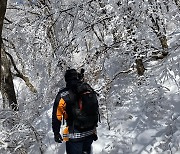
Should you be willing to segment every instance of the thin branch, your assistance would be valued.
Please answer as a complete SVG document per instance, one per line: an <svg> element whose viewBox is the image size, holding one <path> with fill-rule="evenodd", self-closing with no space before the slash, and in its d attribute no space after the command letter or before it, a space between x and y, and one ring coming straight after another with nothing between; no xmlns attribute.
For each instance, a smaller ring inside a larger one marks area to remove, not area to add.
<svg viewBox="0 0 180 154"><path fill-rule="evenodd" d="M86 30L89 28L93 28L91 27L106 20L108 20L114 17L112 16L106 16L108 17L101 18L96 21L93 23L87 26L82 30L81 31L82 33L85 29Z"/></svg>
<svg viewBox="0 0 180 154"><path fill-rule="evenodd" d="M115 80L117 78L119 78L117 77L121 74L126 74L130 73L133 69L134 68L130 68L128 69L123 71L119 71L121 72L116 73L111 81L111 82Z"/></svg>
<svg viewBox="0 0 180 154"><path fill-rule="evenodd" d="M4 20L8 22L10 24L14 23L5 17Z"/></svg>
<svg viewBox="0 0 180 154"><path fill-rule="evenodd" d="M93 24L91 28L98 40L103 43L102 39L100 38L94 28L94 26Z"/></svg>

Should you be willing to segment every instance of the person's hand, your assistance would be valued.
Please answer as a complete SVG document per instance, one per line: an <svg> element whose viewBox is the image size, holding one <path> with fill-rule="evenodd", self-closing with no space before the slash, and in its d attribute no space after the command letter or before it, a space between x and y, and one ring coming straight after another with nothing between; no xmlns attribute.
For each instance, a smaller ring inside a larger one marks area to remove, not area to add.
<svg viewBox="0 0 180 154"><path fill-rule="evenodd" d="M60 143L62 143L63 140L61 135L59 134L61 133L56 133L58 134L54 134L54 138L55 142Z"/></svg>

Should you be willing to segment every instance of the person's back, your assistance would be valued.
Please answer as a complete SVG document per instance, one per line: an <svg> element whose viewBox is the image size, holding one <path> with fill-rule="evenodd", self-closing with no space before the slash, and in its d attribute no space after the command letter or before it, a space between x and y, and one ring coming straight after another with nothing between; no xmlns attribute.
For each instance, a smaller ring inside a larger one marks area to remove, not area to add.
<svg viewBox="0 0 180 154"><path fill-rule="evenodd" d="M59 133L61 124L65 119L66 121L67 126L66 128L63 135L64 139L65 142L66 140L66 150L67 154L81 154L84 152L88 154L90 154L91 149L91 145L93 141L93 140L97 140L96 130L98 119L98 102L95 96L95 92L93 90L90 86L89 90L83 87L84 92L82 90L80 94L80 89L81 91L83 85L88 85L81 81L84 75L83 74L84 71L80 71L83 73L78 73L75 69L71 69L66 71L65 75L66 87L59 91L58 95L56 97L53 108L52 119L52 127L54 134L55 141L61 143L63 139ZM90 105L93 110L89 110L88 104L89 105ZM93 113L91 111L95 110ZM90 102L94 102L93 104ZM93 101L88 101L91 100Z"/></svg>

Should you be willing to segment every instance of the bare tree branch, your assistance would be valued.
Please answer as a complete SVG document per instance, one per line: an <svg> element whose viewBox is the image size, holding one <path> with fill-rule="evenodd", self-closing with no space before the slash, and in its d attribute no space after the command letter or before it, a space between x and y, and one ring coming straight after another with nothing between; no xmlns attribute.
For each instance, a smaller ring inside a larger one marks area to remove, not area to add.
<svg viewBox="0 0 180 154"><path fill-rule="evenodd" d="M29 88L31 92L36 93L37 91L34 86L30 83L29 78L23 75L17 68L12 56L7 52L6 53L10 59L12 64L14 68L17 73L18 74L13 74L16 76L24 80L24 81Z"/></svg>

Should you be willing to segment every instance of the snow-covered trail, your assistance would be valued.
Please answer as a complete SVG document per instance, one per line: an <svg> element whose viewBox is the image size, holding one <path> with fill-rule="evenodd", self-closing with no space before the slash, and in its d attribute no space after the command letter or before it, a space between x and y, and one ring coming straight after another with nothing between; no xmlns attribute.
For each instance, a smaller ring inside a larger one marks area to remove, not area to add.
<svg viewBox="0 0 180 154"><path fill-rule="evenodd" d="M167 122L167 125L159 127L155 126L151 122L147 120L146 123L148 123L148 127L138 127L141 120L141 114L136 112L132 113L128 113L127 115L131 114L133 116L128 119L123 119L119 116L125 117L122 112L123 108L114 108L113 113L114 120L111 126L111 130L109 130L107 125L105 119L101 119L102 122L99 125L97 129L98 133L98 140L92 143L92 148L93 154L160 154L158 153L164 154L168 154L171 152L174 154L180 154L180 139L178 139L180 136L180 105L179 103L180 97L178 93L171 91L167 96L169 100L174 107L174 112L172 116L177 116L176 124L174 124L174 121ZM44 134L44 138L42 140L42 145L44 145L44 154L65 154L65 143L59 144L54 141L51 125L52 108L53 104L50 104L39 118L35 121L33 125L34 125L38 132L42 132ZM38 149L39 145L34 145L29 152L29 154L40 154ZM171 150L171 142L176 143L178 148L174 148L174 146ZM160 150L164 148L165 152ZM167 133L170 132L170 135ZM66 126L62 126L62 128ZM165 148L169 148L169 150ZM169 143L168 138L170 141Z"/></svg>

